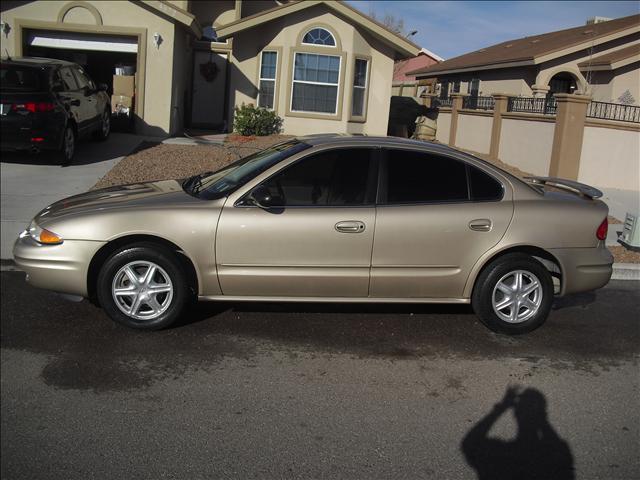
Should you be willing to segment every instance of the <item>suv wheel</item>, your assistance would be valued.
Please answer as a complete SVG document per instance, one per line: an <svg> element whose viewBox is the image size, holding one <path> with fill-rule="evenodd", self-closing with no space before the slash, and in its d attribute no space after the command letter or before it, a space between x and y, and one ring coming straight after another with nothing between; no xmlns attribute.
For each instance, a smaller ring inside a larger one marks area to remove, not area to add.
<svg viewBox="0 0 640 480"><path fill-rule="evenodd" d="M102 141L106 140L110 136L111 122L110 124L111 118L111 113L108 108L104 110L101 116L100 128L96 131L94 135L97 140Z"/></svg>
<svg viewBox="0 0 640 480"><path fill-rule="evenodd" d="M99 303L113 320L128 327L138 329L155 330L168 327L179 318L188 302L190 295L186 275L172 252L163 247L147 243L140 243L123 248L113 253L102 266L97 281L97 292Z"/></svg>
<svg viewBox="0 0 640 480"><path fill-rule="evenodd" d="M60 160L61 165L68 166L72 161L75 155L76 139L75 131L71 125L67 125L64 131L61 149L58 153Z"/></svg>
<svg viewBox="0 0 640 480"><path fill-rule="evenodd" d="M499 258L488 265L479 276L476 282L472 297L472 305L475 312L483 323L496 332L514 335L529 332L541 326L548 317L553 301L554 291L552 278L547 269L538 261L526 254L514 253Z"/></svg>

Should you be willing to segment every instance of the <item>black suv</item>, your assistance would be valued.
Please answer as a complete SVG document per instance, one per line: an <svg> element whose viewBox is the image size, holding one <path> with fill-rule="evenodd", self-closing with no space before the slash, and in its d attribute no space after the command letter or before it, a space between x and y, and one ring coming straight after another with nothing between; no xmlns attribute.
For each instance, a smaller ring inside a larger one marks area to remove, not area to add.
<svg viewBox="0 0 640 480"><path fill-rule="evenodd" d="M61 164L68 165L74 157L76 140L91 134L104 141L109 135L110 127L111 107L106 85L96 86L81 66L70 62L47 58L23 57L3 60L0 64L0 99L1 103L0 118L0 147L2 151L30 150L36 152L43 150L53 150L57 152Z"/></svg>

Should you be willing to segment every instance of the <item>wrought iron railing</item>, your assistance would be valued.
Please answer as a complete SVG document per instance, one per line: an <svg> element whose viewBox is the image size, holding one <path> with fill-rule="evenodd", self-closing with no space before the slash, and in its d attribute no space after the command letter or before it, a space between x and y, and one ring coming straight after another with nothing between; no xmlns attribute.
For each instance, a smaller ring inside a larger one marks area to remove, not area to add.
<svg viewBox="0 0 640 480"><path fill-rule="evenodd" d="M640 106L611 103L595 101L592 101L589 105L587 111L587 117L591 118L613 120L637 123L640 123Z"/></svg>
<svg viewBox="0 0 640 480"><path fill-rule="evenodd" d="M488 110L493 110L495 105L495 99L490 96L465 96L463 98L462 107L465 109Z"/></svg>
<svg viewBox="0 0 640 480"><path fill-rule="evenodd" d="M508 97L507 110L509 112L514 112L535 113L547 115L555 115L557 110L557 100L552 96L547 97Z"/></svg>
<svg viewBox="0 0 640 480"><path fill-rule="evenodd" d="M432 99L432 107L436 108L445 107L451 108L452 104L452 99L451 97L443 98L437 97Z"/></svg>

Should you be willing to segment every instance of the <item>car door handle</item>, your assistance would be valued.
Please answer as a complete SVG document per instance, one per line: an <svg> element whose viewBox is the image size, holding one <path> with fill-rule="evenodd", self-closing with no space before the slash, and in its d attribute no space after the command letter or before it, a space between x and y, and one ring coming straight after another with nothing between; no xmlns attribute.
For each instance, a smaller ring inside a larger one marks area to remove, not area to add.
<svg viewBox="0 0 640 480"><path fill-rule="evenodd" d="M476 219L469 222L469 228L472 230L477 231L486 232L490 231L492 227L492 223L490 219Z"/></svg>
<svg viewBox="0 0 640 480"><path fill-rule="evenodd" d="M360 221L341 221L335 224L335 228L338 232L345 233L359 233L365 231L365 224Z"/></svg>

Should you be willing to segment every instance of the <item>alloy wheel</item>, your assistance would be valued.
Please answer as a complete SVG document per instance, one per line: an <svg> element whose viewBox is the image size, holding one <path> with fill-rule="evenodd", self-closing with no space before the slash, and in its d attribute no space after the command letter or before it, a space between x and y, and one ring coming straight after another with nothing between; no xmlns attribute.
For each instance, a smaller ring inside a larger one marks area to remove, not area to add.
<svg viewBox="0 0 640 480"><path fill-rule="evenodd" d="M133 261L120 268L114 277L112 284L112 294L115 304L125 315L138 320L152 320L163 314L171 305L174 289L170 277L164 269L155 263L147 261Z"/></svg>
<svg viewBox="0 0 640 480"><path fill-rule="evenodd" d="M503 321L514 324L524 322L534 316L538 311L542 302L543 294L543 289L540 280L531 272L524 270L515 270L501 277L494 287L492 295L492 307L497 316Z"/></svg>

